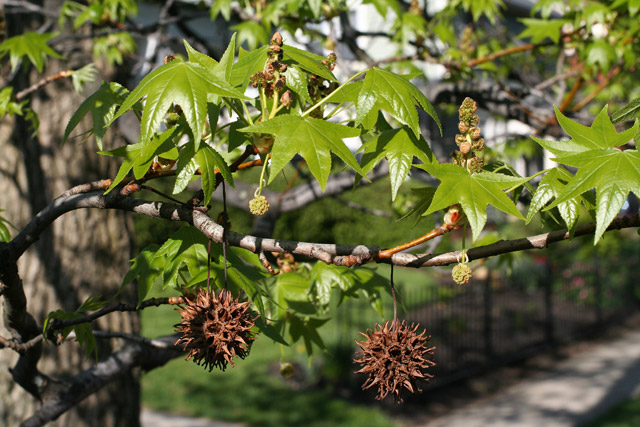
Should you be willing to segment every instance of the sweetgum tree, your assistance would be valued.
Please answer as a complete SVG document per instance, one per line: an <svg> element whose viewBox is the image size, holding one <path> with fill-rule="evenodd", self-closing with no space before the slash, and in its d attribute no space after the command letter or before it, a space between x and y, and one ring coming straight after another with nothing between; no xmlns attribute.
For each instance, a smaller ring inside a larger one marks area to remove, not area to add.
<svg viewBox="0 0 640 427"><path fill-rule="evenodd" d="M169 0L151 20L136 21L137 2L104 0L87 2L3 2L2 86L0 97L2 120L0 284L4 332L0 337L3 371L1 413L5 424L41 425L57 419L60 424L138 425L137 374L183 355L209 370L233 365L235 357L250 357L251 342L258 338L289 344L303 341L309 353L323 344L317 329L331 317L331 300L364 296L380 311L380 294L394 291L392 278L382 278L366 265L380 263L418 268L453 265L452 277L460 284L472 282L472 261L516 251L542 248L573 236L590 235L596 245L608 231L640 226L638 215L619 215L625 203L632 205L640 189L638 67L638 1L540 1L525 15L501 2L453 1L439 11L427 2L371 1L353 4L299 0L239 3L219 0L198 9ZM437 226L417 228L413 240L391 248L342 241L338 244L275 239L271 236L277 214L294 210L327 195L334 195L388 176L391 201L407 198L402 185L411 177L428 182L409 196L407 217L432 220ZM422 326L403 323L394 311L360 337L359 370L381 398L416 391L438 356ZM183 320L163 338L150 340L138 334L136 311L163 304L176 304ZM184 224L164 239L130 255L131 214ZM485 137L477 109L526 124L532 139L507 141L507 151ZM490 216L528 223L539 217L552 231L532 230L521 238L476 245ZM449 233L466 234L458 251L435 254L410 252L413 247ZM226 204L242 205L264 222L249 235L234 231ZM552 156L551 167L534 170L535 157L523 174L509 163L534 142L533 157ZM228 43L217 45L190 23L205 15ZM457 127L442 126L449 106L455 106ZM273 181L293 170L285 190L276 192ZM180 297L149 298L157 290L174 290ZM360 147L355 154L344 141L357 141ZM307 185L295 185L298 177L310 176ZM383 39L384 47L362 48ZM446 143L456 148L449 156Z"/></svg>

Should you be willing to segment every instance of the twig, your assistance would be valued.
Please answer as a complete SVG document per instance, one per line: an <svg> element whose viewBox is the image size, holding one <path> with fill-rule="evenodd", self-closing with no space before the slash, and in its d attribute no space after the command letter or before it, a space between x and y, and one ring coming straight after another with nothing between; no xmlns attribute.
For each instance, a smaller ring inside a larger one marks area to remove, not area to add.
<svg viewBox="0 0 640 427"><path fill-rule="evenodd" d="M65 78L74 74L74 70L64 70L55 74L42 79L27 88L26 88L19 92L15 96L16 100L20 100L22 99L31 93L46 85L47 84L60 79Z"/></svg>

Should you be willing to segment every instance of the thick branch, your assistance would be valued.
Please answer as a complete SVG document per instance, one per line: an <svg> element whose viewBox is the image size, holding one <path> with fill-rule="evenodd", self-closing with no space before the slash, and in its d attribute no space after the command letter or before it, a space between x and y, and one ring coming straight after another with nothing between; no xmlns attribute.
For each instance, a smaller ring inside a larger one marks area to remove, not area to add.
<svg viewBox="0 0 640 427"><path fill-rule="evenodd" d="M115 352L89 369L75 376L68 381L57 386L58 390L51 390L41 408L29 418L23 422L22 427L31 427L42 426L55 419L87 397L94 393L116 378L128 372L133 368L139 366L146 370L150 370L163 365L170 360L181 355L181 351L171 344L176 340L175 336L161 337L155 340L167 344L167 348L152 347L137 343L130 344L119 351Z"/></svg>
<svg viewBox="0 0 640 427"><path fill-rule="evenodd" d="M123 209L156 218L162 218L174 221L183 221L193 225L211 240L220 243L223 239L224 228L204 213L186 206L180 206L156 202L149 202L127 196L110 198L101 194L90 193L64 197L60 197L39 214L14 240L13 244L21 250L26 250L25 243L36 239L35 231L40 231L57 217L71 210L81 208ZM395 254L389 259L377 259L381 250L378 246L325 244L262 238L229 231L226 234L228 244L247 249L253 252L286 252L318 259L326 263L351 266L373 261L383 262L412 267L424 267L456 263L460 256L459 251L436 255L427 255ZM526 238L499 242L467 251L470 260L484 258L510 252L546 247L547 245L570 238L569 234L566 230L542 234ZM640 226L639 216L629 218L619 218L613 221L607 230L635 227ZM593 234L595 230L595 223L576 228L575 236ZM31 238L21 237L24 233Z"/></svg>

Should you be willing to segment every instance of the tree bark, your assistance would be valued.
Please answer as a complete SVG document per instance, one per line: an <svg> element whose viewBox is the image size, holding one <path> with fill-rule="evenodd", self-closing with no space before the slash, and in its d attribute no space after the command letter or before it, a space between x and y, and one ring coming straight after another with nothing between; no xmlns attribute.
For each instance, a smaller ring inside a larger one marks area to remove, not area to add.
<svg viewBox="0 0 640 427"><path fill-rule="evenodd" d="M131 219L129 215L113 211L80 210L58 219L19 260L18 271L24 285L28 309L40 328L49 312L59 309L72 312L89 296L100 296L107 300L117 292L131 255ZM91 140L81 146L73 140L62 146L61 139L66 123L83 98L74 94L69 81L61 81L46 86L32 95L30 105L39 116L40 126L35 137L24 117L0 122L0 179L2 215L20 229L55 197L77 183L115 175L114 163L101 161ZM59 418L53 425L68 426L98 425L121 426L139 426L139 388L137 372L128 372ZM0 352L0 425L17 425L40 408L42 403L15 383L9 370L15 367L20 355L6 348ZM47 342L37 368L56 384L95 364L95 358L88 358L77 342L66 342L59 346ZM102 319L93 327L138 333L139 323L136 313L117 313ZM62 69L57 61L50 61L50 66L37 77L33 71L30 82L26 73L19 72L13 83L14 93L28 86L37 78L50 75ZM118 343L98 340L98 358L106 358ZM11 23L25 27L29 19L11 15L7 21L11 37ZM82 65L92 61L89 56L80 52L81 59L71 59ZM0 331L5 331L4 322L0 320ZM23 32L25 28L15 28L15 33ZM82 130L89 126L83 122ZM109 139L104 144L109 147Z"/></svg>

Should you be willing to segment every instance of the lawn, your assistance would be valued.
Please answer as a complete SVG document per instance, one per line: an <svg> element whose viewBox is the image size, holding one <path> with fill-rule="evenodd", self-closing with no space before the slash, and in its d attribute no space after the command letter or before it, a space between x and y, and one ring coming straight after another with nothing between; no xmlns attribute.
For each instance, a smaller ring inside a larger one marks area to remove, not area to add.
<svg viewBox="0 0 640 427"><path fill-rule="evenodd" d="M639 395L613 408L593 421L587 424L586 427L631 427L640 426L640 395Z"/></svg>

